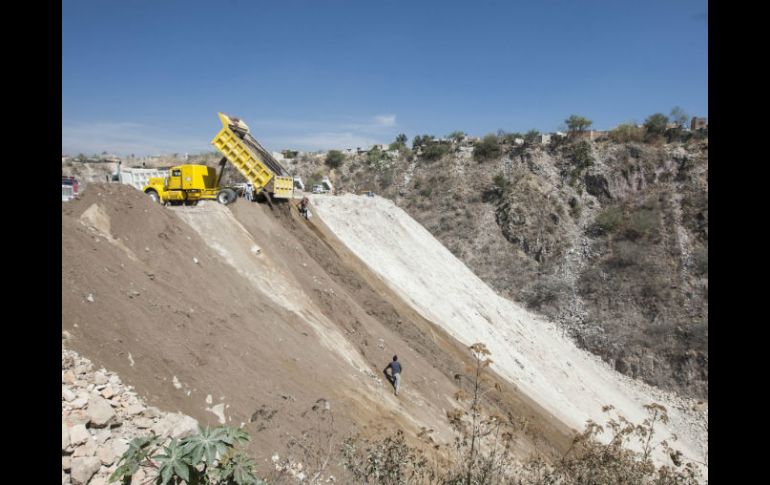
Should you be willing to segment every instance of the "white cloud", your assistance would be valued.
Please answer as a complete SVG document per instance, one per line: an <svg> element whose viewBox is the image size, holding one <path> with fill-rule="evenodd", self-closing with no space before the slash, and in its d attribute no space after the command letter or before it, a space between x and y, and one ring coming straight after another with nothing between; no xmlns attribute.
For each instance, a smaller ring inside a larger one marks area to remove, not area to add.
<svg viewBox="0 0 770 485"><path fill-rule="evenodd" d="M131 154L140 155L148 155L166 153L194 153L212 150L208 139L174 133L169 131L168 127L162 128L130 122L63 122L62 131L62 152L71 155L82 153L89 155L104 152L125 155Z"/></svg>
<svg viewBox="0 0 770 485"><path fill-rule="evenodd" d="M388 115L381 115L375 116L375 120L379 126L386 127L391 127L396 126L396 114L390 114Z"/></svg>
<svg viewBox="0 0 770 485"><path fill-rule="evenodd" d="M71 155L82 153L87 155L105 152L121 155L149 155L167 153L195 153L214 150L209 141L220 127L212 126L211 133L199 136L187 133L175 133L167 127L162 128L131 122L63 122L62 133L62 152ZM392 140L395 135L393 131L397 125L396 114L383 114L344 121L302 120L272 120L258 119L251 123L247 120L255 137L271 150L289 148L309 151L363 147Z"/></svg>
<svg viewBox="0 0 770 485"><path fill-rule="evenodd" d="M378 142L376 139L352 132L316 132L293 136L287 136L271 137L270 142L271 146L290 148L308 151L355 148L362 147L368 147Z"/></svg>

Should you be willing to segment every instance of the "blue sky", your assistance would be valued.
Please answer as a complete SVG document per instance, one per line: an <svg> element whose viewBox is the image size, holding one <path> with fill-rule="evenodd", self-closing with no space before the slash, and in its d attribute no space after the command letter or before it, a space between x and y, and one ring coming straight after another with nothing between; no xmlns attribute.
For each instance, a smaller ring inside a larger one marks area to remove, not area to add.
<svg viewBox="0 0 770 485"><path fill-rule="evenodd" d="M555 131L571 113L590 117L596 129L605 129L679 106L691 115L708 116L708 2L701 0L634 1L562 0L502 1L356 1L136 0L110 1L62 0L62 152L69 154L110 152L120 154L194 153L213 150L209 143L220 128L217 111L239 116L249 124L254 135L270 150L292 148L307 150L353 147L391 141L399 133L445 135L457 129L478 136L497 131Z"/></svg>

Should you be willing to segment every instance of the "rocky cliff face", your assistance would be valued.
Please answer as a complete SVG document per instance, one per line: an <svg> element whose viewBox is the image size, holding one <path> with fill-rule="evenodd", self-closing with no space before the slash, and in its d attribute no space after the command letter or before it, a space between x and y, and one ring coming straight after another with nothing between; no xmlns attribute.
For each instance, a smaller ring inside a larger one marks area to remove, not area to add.
<svg viewBox="0 0 770 485"><path fill-rule="evenodd" d="M618 144L606 141L567 143L560 146L503 147L501 158L480 162L456 147L438 161L423 161L419 156L369 162L364 155L351 158L331 174L337 185L349 190L373 190L394 200L499 293L557 320L581 346L601 356L619 371L652 384L690 396L707 397L708 384L708 140L664 145ZM328 173L322 158L305 157L288 165L306 178Z"/></svg>

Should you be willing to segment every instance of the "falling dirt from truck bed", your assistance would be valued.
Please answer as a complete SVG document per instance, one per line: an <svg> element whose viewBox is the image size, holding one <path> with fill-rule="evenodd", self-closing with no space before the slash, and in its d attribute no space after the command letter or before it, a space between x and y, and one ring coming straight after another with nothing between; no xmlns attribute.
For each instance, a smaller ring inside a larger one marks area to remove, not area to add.
<svg viewBox="0 0 770 485"><path fill-rule="evenodd" d="M401 428L413 439L422 427L433 429L434 440L447 443L452 437L445 414L456 405L452 397L458 388L453 376L469 362L466 347L420 314L344 246L320 220L304 221L290 203L278 203L274 209L240 200L228 207L209 202L193 207L164 208L131 187L114 184L93 184L80 200L62 204L62 328L73 335L69 345L96 364L116 372L149 403L167 411L180 411L212 426L220 421L217 404L222 404L226 424L244 427L255 438L251 448L261 462L273 453L282 451L289 435L295 436L315 423L306 412L319 398L330 400L340 437L356 431L371 436ZM531 425L519 445L520 453L563 451L569 443L571 430L503 379L500 392L492 394L490 405L530 419ZM393 353L404 363L403 392L397 398L381 373Z"/></svg>

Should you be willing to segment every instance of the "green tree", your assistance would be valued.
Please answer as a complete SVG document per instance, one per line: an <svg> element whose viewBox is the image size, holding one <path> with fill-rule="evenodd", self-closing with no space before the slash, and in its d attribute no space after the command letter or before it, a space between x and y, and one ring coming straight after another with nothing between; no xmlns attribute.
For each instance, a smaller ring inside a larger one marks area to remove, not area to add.
<svg viewBox="0 0 770 485"><path fill-rule="evenodd" d="M454 131L448 135L447 138L454 140L455 142L459 142L463 140L467 135L462 131Z"/></svg>
<svg viewBox="0 0 770 485"><path fill-rule="evenodd" d="M493 134L487 135L479 142L474 146L473 155L474 159L479 162L498 157L501 155L502 151L499 145L499 140L497 136Z"/></svg>
<svg viewBox="0 0 770 485"><path fill-rule="evenodd" d="M670 117L671 121L679 127L685 127L689 119L688 115L680 106L676 106L671 110Z"/></svg>
<svg viewBox="0 0 770 485"><path fill-rule="evenodd" d="M525 144L531 145L536 143L539 136L540 136L540 132L535 129L533 129L525 133L523 137Z"/></svg>
<svg viewBox="0 0 770 485"><path fill-rule="evenodd" d="M645 121L644 126L646 129L648 134L653 135L661 135L665 133L669 120L669 118L661 113L656 113L649 116Z"/></svg>
<svg viewBox="0 0 770 485"><path fill-rule="evenodd" d="M572 114L565 122L570 133L575 134L573 133L583 132L589 128L592 125L593 121L582 116Z"/></svg>
<svg viewBox="0 0 770 485"><path fill-rule="evenodd" d="M407 135L403 134L398 134L395 140L396 143L406 146L408 139Z"/></svg>
<svg viewBox="0 0 770 485"><path fill-rule="evenodd" d="M330 150L327 154L325 161L325 164L332 169L337 168L341 166L344 160L344 154L337 150Z"/></svg>
<svg viewBox="0 0 770 485"><path fill-rule="evenodd" d="M418 135L413 138L413 142L412 146L414 150L419 147L428 145L432 141L434 140L434 136L425 134L427 135L421 135L423 136Z"/></svg>

